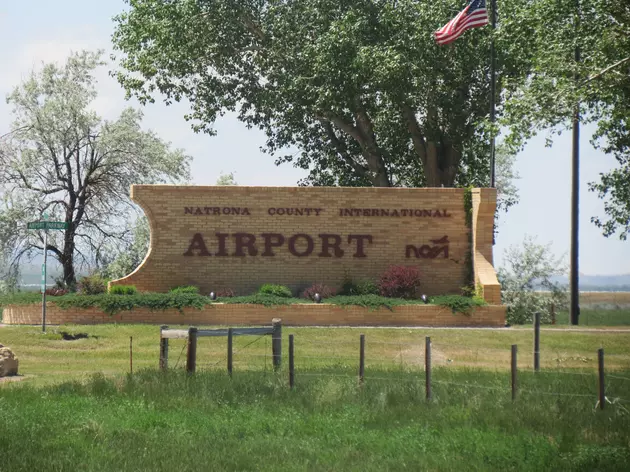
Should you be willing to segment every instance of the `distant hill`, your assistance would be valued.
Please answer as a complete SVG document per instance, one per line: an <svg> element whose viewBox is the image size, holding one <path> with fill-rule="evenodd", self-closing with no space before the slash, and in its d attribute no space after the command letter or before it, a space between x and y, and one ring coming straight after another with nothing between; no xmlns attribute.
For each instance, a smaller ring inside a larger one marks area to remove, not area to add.
<svg viewBox="0 0 630 472"><path fill-rule="evenodd" d="M580 291L630 291L630 274L612 275L592 275L580 274L579 279L579 283ZM554 277L553 280L563 285L569 285L569 280L568 276L561 276L559 277Z"/></svg>

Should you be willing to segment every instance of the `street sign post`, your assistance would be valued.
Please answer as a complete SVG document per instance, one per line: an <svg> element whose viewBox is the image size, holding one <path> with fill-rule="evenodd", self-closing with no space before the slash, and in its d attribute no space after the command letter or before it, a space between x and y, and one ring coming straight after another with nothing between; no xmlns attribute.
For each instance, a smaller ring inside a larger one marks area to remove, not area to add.
<svg viewBox="0 0 630 472"><path fill-rule="evenodd" d="M46 332L46 287L47 263L48 230L67 230L69 226L68 222L50 221L47 220L47 215L44 215L45 220L32 222L27 223L27 229L32 230L44 230L43 260L42 269L41 289L42 295L42 331Z"/></svg>

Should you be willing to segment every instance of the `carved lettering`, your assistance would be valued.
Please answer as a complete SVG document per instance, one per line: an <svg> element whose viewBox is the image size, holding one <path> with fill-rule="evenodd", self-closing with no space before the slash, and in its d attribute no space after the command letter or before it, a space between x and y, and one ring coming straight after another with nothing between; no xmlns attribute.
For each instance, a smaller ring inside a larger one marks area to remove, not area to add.
<svg viewBox="0 0 630 472"><path fill-rule="evenodd" d="M218 252L214 255L219 256L229 256L228 252L226 248L226 241L229 236L229 234L225 233L215 233L219 243Z"/></svg>
<svg viewBox="0 0 630 472"><path fill-rule="evenodd" d="M406 258L410 258L412 253L414 254L416 258L419 258L420 257L420 253L418 248L416 246L412 245L407 245L406 248L405 252Z"/></svg>
<svg viewBox="0 0 630 472"><path fill-rule="evenodd" d="M205 242L201 233L196 233L193 237L190 244L188 250L182 255L187 256L191 256L195 255L194 251L198 251L198 256L209 256L211 255L207 249Z"/></svg>
<svg viewBox="0 0 630 472"><path fill-rule="evenodd" d="M264 256L268 256L272 257L276 255L273 250L274 247L279 247L283 245L285 240L284 236L282 234L274 233L264 233L260 235L263 237L265 250L261 255Z"/></svg>
<svg viewBox="0 0 630 472"><path fill-rule="evenodd" d="M314 246L314 241L309 235L300 233L293 236L289 239L288 246L290 253L298 257L305 257L309 255L313 252ZM307 245L306 249L302 252L298 252L296 248L296 243L299 238L305 239Z"/></svg>
<svg viewBox="0 0 630 472"><path fill-rule="evenodd" d="M416 258L436 259L441 253L444 258L448 258L449 252L449 243L448 236L444 236L439 239L429 240L434 245L432 246L426 244L419 247L419 248L413 245L407 245L405 248L405 255L407 259L413 256Z"/></svg>
<svg viewBox="0 0 630 472"><path fill-rule="evenodd" d="M348 243L350 244L353 240L357 241L356 247L356 251L353 257L360 258L367 257L364 251L364 241L367 241L370 245L372 242L372 235L348 235Z"/></svg>
<svg viewBox="0 0 630 472"><path fill-rule="evenodd" d="M322 241L322 246L320 254L319 252L319 257L333 257L333 254L330 253L330 249L333 249L334 257L340 258L344 256L344 252L341 248L342 239L340 235L332 234L318 234Z"/></svg>
<svg viewBox="0 0 630 472"><path fill-rule="evenodd" d="M233 235L235 239L236 248L233 256L244 257L245 255L243 249L247 247L249 256L256 256L258 252L255 246L255 242L256 238L253 234L245 233L234 233Z"/></svg>

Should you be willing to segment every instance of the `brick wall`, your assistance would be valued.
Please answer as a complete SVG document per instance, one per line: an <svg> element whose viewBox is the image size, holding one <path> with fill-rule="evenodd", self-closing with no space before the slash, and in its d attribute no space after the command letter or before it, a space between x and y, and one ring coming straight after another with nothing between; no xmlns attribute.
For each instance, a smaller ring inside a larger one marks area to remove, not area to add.
<svg viewBox="0 0 630 472"><path fill-rule="evenodd" d="M281 318L286 325L305 326L505 326L505 306L491 306L477 307L471 315L455 314L448 308L430 305L411 305L396 307L391 311L387 309L371 310L357 306L343 307L332 305L320 304L265 307L259 305L219 304L207 306L201 310L187 309L181 313L176 310L169 310L153 312L146 308L140 308L112 316L102 313L98 308L75 309L62 310L51 302L47 303L47 323L51 325L71 324L134 323L177 325L269 325L272 318ZM41 324L41 305L13 305L4 307L3 322L7 324Z"/></svg>
<svg viewBox="0 0 630 472"><path fill-rule="evenodd" d="M249 294L265 283L285 284L297 291L319 281L339 289L345 277L355 280L376 279L391 264L415 265L420 269L423 282L421 290L428 295L458 293L465 283L466 271L465 259L470 247L464 212L464 189L440 188L380 188L254 187L148 186L132 186L132 199L144 209L151 226L150 250L142 265L128 276L111 284L132 284L142 291L165 291L179 285L197 285L204 293L230 287L239 294ZM476 247L492 264L492 223L496 193L493 189L475 189L479 202L477 206Z"/></svg>
<svg viewBox="0 0 630 472"><path fill-rule="evenodd" d="M501 292L500 287L493 264L493 249L494 227L496 208L496 189L488 188L472 189L472 225L473 247L472 254L475 285L481 289L484 300L488 303L497 305L501 303Z"/></svg>

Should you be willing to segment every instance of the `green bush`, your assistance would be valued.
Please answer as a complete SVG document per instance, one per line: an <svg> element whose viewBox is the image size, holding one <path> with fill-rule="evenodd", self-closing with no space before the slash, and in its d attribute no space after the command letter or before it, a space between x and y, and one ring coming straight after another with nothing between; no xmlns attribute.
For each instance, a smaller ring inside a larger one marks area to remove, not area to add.
<svg viewBox="0 0 630 472"><path fill-rule="evenodd" d="M436 305L445 306L451 309L453 313L458 313L469 314L474 307L488 305L483 298L475 296L474 297L470 297L458 295L445 295L441 296L429 297L429 303Z"/></svg>
<svg viewBox="0 0 630 472"><path fill-rule="evenodd" d="M207 305L211 304L210 299L201 295L182 293L134 293L135 287L131 286L113 286L127 291L128 295L124 296L105 294L91 296L75 295L71 295L55 298L54 303L62 309L96 307L100 309L105 313L112 315L120 312L129 311L139 307L149 308L150 311L155 311L171 309L176 309L181 311L185 308L191 307L200 309ZM129 287L131 287L131 292L129 292Z"/></svg>
<svg viewBox="0 0 630 472"><path fill-rule="evenodd" d="M366 280L361 280L356 283L349 279L346 279L343 283L341 292L339 294L349 296L374 295L379 295L380 293L378 285L374 281L365 279Z"/></svg>
<svg viewBox="0 0 630 472"><path fill-rule="evenodd" d="M293 297L292 296L292 292L288 287L281 285L265 284L260 287L258 294L273 295L278 297L289 298Z"/></svg>
<svg viewBox="0 0 630 472"><path fill-rule="evenodd" d="M77 291L81 294L86 295L95 295L107 292L107 281L102 277L98 275L84 276L79 282Z"/></svg>
<svg viewBox="0 0 630 472"><path fill-rule="evenodd" d="M186 293L199 294L200 290L197 286L177 286L179 287L175 287L170 290L171 293Z"/></svg>
<svg viewBox="0 0 630 472"><path fill-rule="evenodd" d="M109 293L113 295L133 295L137 294L137 290L135 286L131 285L115 285L113 286L112 286Z"/></svg>

